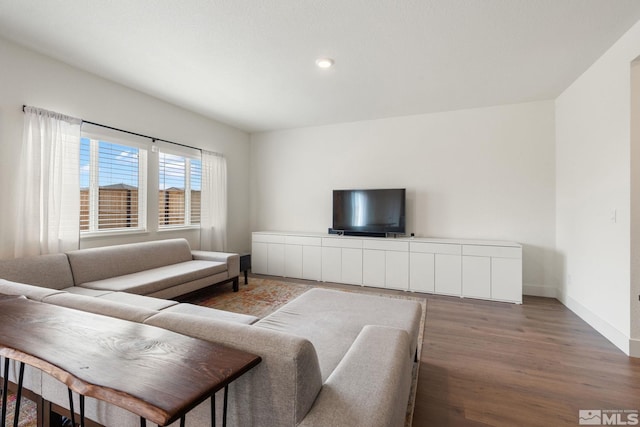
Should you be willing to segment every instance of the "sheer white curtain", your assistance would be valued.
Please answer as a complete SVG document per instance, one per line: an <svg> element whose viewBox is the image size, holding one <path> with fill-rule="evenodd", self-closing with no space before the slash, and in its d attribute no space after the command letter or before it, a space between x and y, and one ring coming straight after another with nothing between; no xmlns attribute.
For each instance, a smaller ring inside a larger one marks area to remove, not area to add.
<svg viewBox="0 0 640 427"><path fill-rule="evenodd" d="M201 250L225 251L227 244L227 170L226 159L220 154L209 152L202 150L202 179L201 212Z"/></svg>
<svg viewBox="0 0 640 427"><path fill-rule="evenodd" d="M81 120L53 112L25 106L23 142L17 183L15 251L15 257L61 252L79 248L79 213L80 209L79 156Z"/></svg>

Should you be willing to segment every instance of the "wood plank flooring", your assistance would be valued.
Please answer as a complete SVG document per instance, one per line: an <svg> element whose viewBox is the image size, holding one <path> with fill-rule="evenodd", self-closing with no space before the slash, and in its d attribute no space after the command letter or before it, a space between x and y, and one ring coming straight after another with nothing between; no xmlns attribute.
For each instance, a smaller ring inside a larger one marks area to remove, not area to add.
<svg viewBox="0 0 640 427"><path fill-rule="evenodd" d="M558 427L579 425L579 410L640 410L640 357L631 359L556 299L525 296L521 305L373 288L366 288L373 292L426 297L427 312L413 421L413 427L488 427ZM337 289L353 289L351 285L324 283L320 285ZM282 280L302 283L317 283L291 279Z"/></svg>
<svg viewBox="0 0 640 427"><path fill-rule="evenodd" d="M621 409L640 410L640 359L629 358L577 316L555 299L532 297L525 297L524 304L519 305L428 295L427 300L427 316L413 423L413 427L480 426L578 426L579 410L594 409L608 410Z"/></svg>

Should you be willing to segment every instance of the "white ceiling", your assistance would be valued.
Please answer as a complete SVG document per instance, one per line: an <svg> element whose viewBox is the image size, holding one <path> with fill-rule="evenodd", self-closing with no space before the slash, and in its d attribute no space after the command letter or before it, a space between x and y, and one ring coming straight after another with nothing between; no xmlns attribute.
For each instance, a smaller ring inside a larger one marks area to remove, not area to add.
<svg viewBox="0 0 640 427"><path fill-rule="evenodd" d="M175 104L251 132L551 99L555 98L640 18L640 0L163 0L0 0L0 32L1 36L85 70ZM337 62L331 70L319 70L314 64L318 56L330 56Z"/></svg>

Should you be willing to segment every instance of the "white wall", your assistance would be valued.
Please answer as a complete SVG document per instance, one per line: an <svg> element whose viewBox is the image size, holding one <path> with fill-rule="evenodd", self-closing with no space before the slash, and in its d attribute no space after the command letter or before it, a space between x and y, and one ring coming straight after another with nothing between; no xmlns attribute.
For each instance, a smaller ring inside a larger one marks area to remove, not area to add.
<svg viewBox="0 0 640 427"><path fill-rule="evenodd" d="M19 157L23 122L22 104L26 104L51 110L92 121L221 153L226 156L228 164L229 223L228 244L230 250L242 250L250 248L249 217L249 174L248 170L249 150L249 137L246 133L119 85L25 49L0 38L0 183L0 259L13 256L14 191L12 178L16 173L16 161ZM194 246L199 245L197 231L186 232L182 231L152 235L84 241L83 246L111 244L135 240L180 236L187 237Z"/></svg>
<svg viewBox="0 0 640 427"><path fill-rule="evenodd" d="M629 291L630 313L630 346L629 353L640 358L640 303L638 299L640 295L640 160L630 161L631 171L630 224L631 233L630 256L630 287ZM631 66L631 107L630 118L640 117L640 59L636 59ZM640 119L631 119L631 138L630 159L640 159Z"/></svg>
<svg viewBox="0 0 640 427"><path fill-rule="evenodd" d="M634 257L638 257L638 241L631 242L632 219L630 206L631 184L631 163L638 167L638 160L630 157L631 101L631 63L640 53L640 22L615 44L556 100L556 173L557 179L556 244L560 257L561 284L560 299L625 352L629 353L630 339L640 339L638 304L638 277L630 287L631 247L636 247ZM612 221L612 210L616 210L616 221ZM640 357L639 349L632 354ZM636 228L640 219L635 218Z"/></svg>
<svg viewBox="0 0 640 427"><path fill-rule="evenodd" d="M555 296L554 267L555 212L554 105L549 101L360 122L255 134L251 136L251 230L283 230L325 232L332 224L332 189L348 188L407 187L407 233L414 232L418 236L512 240L524 244L524 281L526 293Z"/></svg>

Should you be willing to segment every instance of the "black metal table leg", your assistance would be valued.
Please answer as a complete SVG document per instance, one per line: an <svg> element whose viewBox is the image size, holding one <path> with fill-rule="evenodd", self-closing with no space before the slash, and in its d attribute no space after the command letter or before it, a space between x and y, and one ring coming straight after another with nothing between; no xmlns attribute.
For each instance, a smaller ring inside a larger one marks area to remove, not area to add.
<svg viewBox="0 0 640 427"><path fill-rule="evenodd" d="M215 394L212 394L211 397L211 426L214 427L215 427L216 421L216 415L215 398Z"/></svg>
<svg viewBox="0 0 640 427"><path fill-rule="evenodd" d="M79 396L80 400L80 414L81 418L80 419L80 423L81 427L85 427L85 400L84 395L80 394Z"/></svg>
<svg viewBox="0 0 640 427"><path fill-rule="evenodd" d="M76 426L75 419L75 415L73 397L72 391L69 387L68 389L69 405L70 415L70 419L72 423L72 426L74 427Z"/></svg>
<svg viewBox="0 0 640 427"><path fill-rule="evenodd" d="M0 427L6 427L6 414L7 404L8 386L9 364L9 359L5 357L4 369L3 376L2 401L2 406L0 423Z"/></svg>
<svg viewBox="0 0 640 427"><path fill-rule="evenodd" d="M16 393L15 411L14 416L14 427L18 427L20 410L20 407L22 392L24 375L25 363L20 361L17 395Z"/></svg>
<svg viewBox="0 0 640 427"><path fill-rule="evenodd" d="M223 421L223 427L226 427L227 423L227 417L228 389L228 385L226 385L224 390L224 394L223 413L223 418L222 423Z"/></svg>

